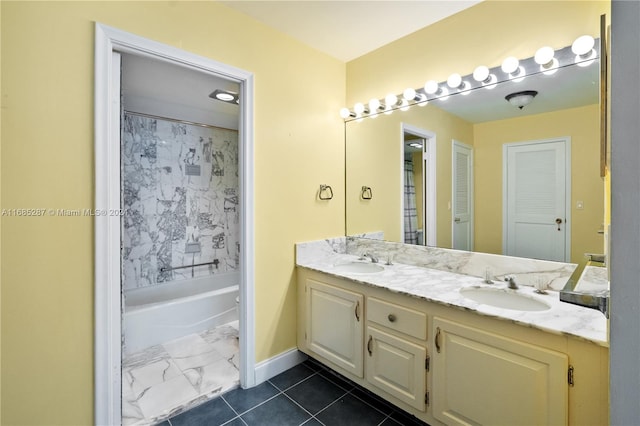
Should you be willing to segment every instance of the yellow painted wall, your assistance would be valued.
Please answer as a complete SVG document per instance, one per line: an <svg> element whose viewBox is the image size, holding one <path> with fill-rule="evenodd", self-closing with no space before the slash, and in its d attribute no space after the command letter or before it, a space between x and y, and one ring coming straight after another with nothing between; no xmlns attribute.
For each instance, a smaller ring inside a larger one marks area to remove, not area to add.
<svg viewBox="0 0 640 426"><path fill-rule="evenodd" d="M451 247L451 212L448 207L451 199L452 147L452 138L473 145L473 128L471 124L432 105L428 105L373 118L348 122L346 126L346 138L347 198L346 202L347 214L347 235L353 235L368 232L383 231L385 239L391 241L402 241L404 237L400 233L400 223L403 217L400 207L402 189L401 180L402 163L401 158L403 154L401 123L405 123L436 134L436 152L437 206L436 219L437 245L441 247ZM360 200L360 190L363 185L372 187L374 196L372 200Z"/></svg>
<svg viewBox="0 0 640 426"><path fill-rule="evenodd" d="M258 362L295 346L294 242L344 234L343 124L337 113L345 98L345 64L307 47L282 34L214 2L1 2L2 82L2 117L1 200L3 208L91 208L94 196L93 91L94 20L255 73L256 348ZM93 341L103 336L93 336L93 223L89 217L2 217L2 424L87 425L93 422ZM315 200L319 183L331 184L336 195L330 203Z"/></svg>
<svg viewBox="0 0 640 426"><path fill-rule="evenodd" d="M571 137L571 221L571 262L579 262L586 252L601 253L603 245L602 235L596 232L601 229L604 215L604 186L600 176L599 131L599 106L595 104L589 106L511 119L478 124L474 126L475 208L475 249L482 252L495 253L502 253L502 178L503 144L507 143L540 140L566 136ZM575 209L577 200L584 201L584 210Z"/></svg>
<svg viewBox="0 0 640 426"><path fill-rule="evenodd" d="M508 56L512 55L520 58L532 57L538 48L547 45L557 48L568 46L579 36L586 33L599 38L600 14L610 14L610 1L555 1L485 0L485 1L347 63L347 106L359 102L367 102L371 97L382 98L388 93L400 94L407 87L420 88L429 80L445 81L451 73L471 74L477 65L498 66Z"/></svg>

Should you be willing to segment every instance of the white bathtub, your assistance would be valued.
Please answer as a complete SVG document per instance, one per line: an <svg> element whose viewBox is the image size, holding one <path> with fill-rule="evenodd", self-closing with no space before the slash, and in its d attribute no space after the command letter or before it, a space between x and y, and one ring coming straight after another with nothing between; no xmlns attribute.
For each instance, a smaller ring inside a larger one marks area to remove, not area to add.
<svg viewBox="0 0 640 426"><path fill-rule="evenodd" d="M149 347L237 320L236 299L239 293L239 272L234 272L173 282L150 287L124 291L124 353L130 354Z"/></svg>

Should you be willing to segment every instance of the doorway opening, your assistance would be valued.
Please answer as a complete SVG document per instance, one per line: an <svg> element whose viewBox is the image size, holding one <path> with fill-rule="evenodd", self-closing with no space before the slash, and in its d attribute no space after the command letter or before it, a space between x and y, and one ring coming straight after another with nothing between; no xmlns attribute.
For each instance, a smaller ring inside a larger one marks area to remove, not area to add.
<svg viewBox="0 0 640 426"><path fill-rule="evenodd" d="M121 285L123 297L122 399L123 425L156 422L166 413L182 410L239 386L239 317L238 313L240 252L238 131L239 125L239 103L218 100L215 94L224 93L231 97L239 92L239 83L153 58L120 52L121 123L120 127L121 203L124 214L121 218Z"/></svg>
<svg viewBox="0 0 640 426"><path fill-rule="evenodd" d="M401 208L400 233L403 243L436 246L436 135L432 132L402 122L401 127L401 181L402 188L400 204Z"/></svg>
<svg viewBox="0 0 640 426"><path fill-rule="evenodd" d="M192 399L199 400L193 383L208 396L225 387L212 383L227 374L244 388L255 386L254 310L253 151L252 121L253 97L253 77L251 73L103 25L96 23L95 58L95 135L96 211L115 212L95 217L95 421L98 425L131 423L141 414L156 421L187 406ZM125 386L135 386L123 380L123 358L130 365L143 348L162 346L172 359L146 365L138 371L135 385L143 387L153 381L159 367L164 387L174 389L191 384L191 397L180 397L167 406L157 406L157 399L137 408L145 413L138 413L123 401ZM197 318L190 316L201 309L191 304L178 314L166 311L159 313L161 299L172 299L165 307L172 309L174 290L190 293L184 299L197 303L191 292L201 293L202 285L210 285L215 280L219 288L204 291L214 299L206 299L203 305L219 304L219 309ZM176 359L187 361L181 352L188 347L203 355L203 345L218 346L216 360L209 353L208 365L178 365ZM224 106L210 96L216 89L235 94L238 104ZM205 82L206 90L199 90L197 96L187 94L198 78ZM220 108L216 114L201 108L199 102ZM234 343L234 330L239 339L239 351L229 352ZM187 338L191 341L171 345L170 340ZM178 323L160 325L164 319L178 319ZM175 383L169 383L167 372L175 373ZM139 318L126 318L127 312ZM193 328L204 324L204 331Z"/></svg>

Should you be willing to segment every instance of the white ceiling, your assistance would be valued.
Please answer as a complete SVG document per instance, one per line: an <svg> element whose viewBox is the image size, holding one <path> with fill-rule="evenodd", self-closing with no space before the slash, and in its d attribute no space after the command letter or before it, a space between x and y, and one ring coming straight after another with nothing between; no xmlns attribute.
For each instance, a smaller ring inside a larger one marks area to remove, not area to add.
<svg viewBox="0 0 640 426"><path fill-rule="evenodd" d="M222 0L220 2L265 24L289 35L303 43L343 61L347 62L474 5L481 0L396 0L392 1L364 0L335 1L323 0L256 1Z"/></svg>

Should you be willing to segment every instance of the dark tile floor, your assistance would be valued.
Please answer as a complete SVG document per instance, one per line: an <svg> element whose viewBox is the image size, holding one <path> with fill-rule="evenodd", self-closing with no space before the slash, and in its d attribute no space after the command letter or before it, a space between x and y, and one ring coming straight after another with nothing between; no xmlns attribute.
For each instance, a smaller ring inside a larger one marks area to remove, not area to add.
<svg viewBox="0 0 640 426"><path fill-rule="evenodd" d="M308 360L251 389L236 389L221 396L161 423L161 426L214 426L218 425L241 426L297 426L301 425L312 426L316 425L335 426L429 426L414 417L394 407L368 391L334 373L312 360Z"/></svg>

